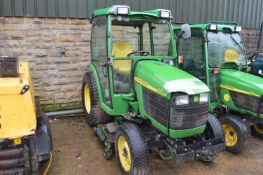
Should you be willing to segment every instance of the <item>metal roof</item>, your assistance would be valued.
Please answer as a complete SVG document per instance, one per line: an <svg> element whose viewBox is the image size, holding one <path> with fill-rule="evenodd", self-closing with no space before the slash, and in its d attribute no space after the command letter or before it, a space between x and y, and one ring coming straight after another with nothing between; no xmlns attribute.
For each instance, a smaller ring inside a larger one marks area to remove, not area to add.
<svg viewBox="0 0 263 175"><path fill-rule="evenodd" d="M90 18L92 13L96 9L103 8L118 4L123 5L129 5L132 10L141 11L155 9L168 9L172 11L175 22L198 23L206 23L211 20L224 21L233 21L246 28L259 28L261 23L263 20L263 0L0 0L0 16L16 16L39 17L75 18Z"/></svg>

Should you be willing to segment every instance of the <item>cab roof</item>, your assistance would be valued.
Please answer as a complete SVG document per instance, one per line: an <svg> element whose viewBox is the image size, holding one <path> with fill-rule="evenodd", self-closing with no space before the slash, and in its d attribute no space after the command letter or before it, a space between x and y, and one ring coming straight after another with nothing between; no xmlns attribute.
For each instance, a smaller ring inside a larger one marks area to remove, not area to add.
<svg viewBox="0 0 263 175"><path fill-rule="evenodd" d="M134 11L129 8L129 6L125 6L123 7L128 7L129 9L129 11L127 15L125 16L131 16L140 15L144 16L146 15L151 17L160 18L161 18L161 14L160 11L162 10L169 11L171 14L170 10L160 9L144 11ZM112 11L112 9L118 6L124 6L122 5L113 5L113 6L101 9L99 9L95 10L92 14L92 18L93 17L104 15L109 15L113 14L114 15L114 13ZM171 17L169 18L172 18L172 14Z"/></svg>
<svg viewBox="0 0 263 175"><path fill-rule="evenodd" d="M206 30L210 30L209 27L212 24L216 25L216 31L221 31L225 28L227 28L231 30L233 32L235 32L237 27L237 24L236 23L224 22L209 22L211 23L203 24L192 24L189 26L193 29L199 29ZM181 26L179 25L175 25L174 28L174 30L180 30L181 28Z"/></svg>

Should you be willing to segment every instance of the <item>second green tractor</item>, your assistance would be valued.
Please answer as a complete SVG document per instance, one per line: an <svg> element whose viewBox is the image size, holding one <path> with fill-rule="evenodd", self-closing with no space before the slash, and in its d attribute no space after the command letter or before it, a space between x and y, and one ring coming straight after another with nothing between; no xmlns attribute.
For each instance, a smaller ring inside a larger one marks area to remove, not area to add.
<svg viewBox="0 0 263 175"><path fill-rule="evenodd" d="M181 36L181 27L177 25L174 29L177 42L176 46L179 57L182 61L176 65L181 68L181 69L193 75L208 85L210 89L209 111L220 119L225 132L226 150L234 153L239 152L245 148L248 142L251 131L256 136L263 139L263 80L261 77L250 74L250 67L248 66L247 55L241 35L241 27L233 23L212 22L208 24L201 24L191 25L191 37L187 39L183 39Z"/></svg>

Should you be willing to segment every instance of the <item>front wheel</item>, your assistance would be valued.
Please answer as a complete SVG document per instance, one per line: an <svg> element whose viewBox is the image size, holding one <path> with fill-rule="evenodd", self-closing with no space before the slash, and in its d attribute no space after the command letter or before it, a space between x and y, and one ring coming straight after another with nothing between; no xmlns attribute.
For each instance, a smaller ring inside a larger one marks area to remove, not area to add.
<svg viewBox="0 0 263 175"><path fill-rule="evenodd" d="M127 123L120 126L116 133L115 142L115 150L117 158L118 164L123 175L144 175L148 174L149 170L149 151L148 146L141 131L140 130L135 124Z"/></svg>
<svg viewBox="0 0 263 175"><path fill-rule="evenodd" d="M251 126L251 133L255 136L261 139L263 139L263 124L258 124L260 123L256 124L255 124Z"/></svg>
<svg viewBox="0 0 263 175"><path fill-rule="evenodd" d="M225 134L226 149L227 151L232 153L236 153L240 152L247 146L250 135L250 130L246 124L238 117L232 116L228 116L223 119L223 126Z"/></svg>
<svg viewBox="0 0 263 175"><path fill-rule="evenodd" d="M205 130L205 134L207 139L211 139L218 138L222 139L224 142L225 138L224 131L221 125L219 120L214 116L212 114L208 114L208 117L207 126ZM202 157L200 160L204 162L208 162L213 161L216 155L212 154L214 155L210 155Z"/></svg>

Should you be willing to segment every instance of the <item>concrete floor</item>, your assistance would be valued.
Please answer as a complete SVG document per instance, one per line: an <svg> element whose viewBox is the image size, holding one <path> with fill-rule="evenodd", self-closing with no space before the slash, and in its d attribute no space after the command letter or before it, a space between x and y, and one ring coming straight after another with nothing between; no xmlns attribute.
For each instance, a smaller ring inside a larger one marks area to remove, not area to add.
<svg viewBox="0 0 263 175"><path fill-rule="evenodd" d="M54 120L51 123L53 135L53 159L51 168L49 172L50 175L121 175L115 159L109 161L104 158L103 153L103 147L98 138L94 136L92 129L86 124L83 118L67 118ZM151 156L151 163L150 161L151 168L150 175L159 175L163 174L168 175L203 175L207 174L220 175L263 175L263 141L256 138L252 138L249 147L241 153L234 155L227 152L222 153L220 156L211 163L203 163L198 161L188 162L189 163L175 165L172 161L164 161Z"/></svg>

